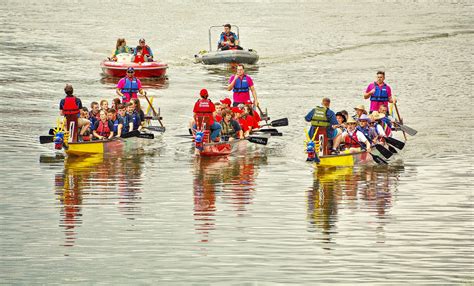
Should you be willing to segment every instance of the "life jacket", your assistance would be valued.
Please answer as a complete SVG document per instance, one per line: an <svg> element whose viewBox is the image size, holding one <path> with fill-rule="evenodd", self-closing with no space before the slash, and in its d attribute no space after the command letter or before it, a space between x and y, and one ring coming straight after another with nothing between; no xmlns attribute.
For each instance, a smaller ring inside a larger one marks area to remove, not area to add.
<svg viewBox="0 0 474 286"><path fill-rule="evenodd" d="M368 127L364 128L360 126L357 126L356 129L357 130L364 134L365 136L369 141L370 142L372 142L372 136L370 136L370 131Z"/></svg>
<svg viewBox="0 0 474 286"><path fill-rule="evenodd" d="M234 136L236 132L232 124L232 120L227 124L223 119L220 123L222 128L221 131L221 135L224 136L230 136L228 137Z"/></svg>
<svg viewBox="0 0 474 286"><path fill-rule="evenodd" d="M67 96L65 99L63 109L63 114L66 115L71 115L78 114L79 112L79 108L76 102L76 97L74 96Z"/></svg>
<svg viewBox="0 0 474 286"><path fill-rule="evenodd" d="M143 54L141 55L137 55L139 54L135 55L134 60L133 62L136 63L141 63L145 62L144 56Z"/></svg>
<svg viewBox="0 0 474 286"><path fill-rule="evenodd" d="M150 55L149 49L151 48L147 45L142 49L142 56L144 57L146 55Z"/></svg>
<svg viewBox="0 0 474 286"><path fill-rule="evenodd" d="M211 105L212 105L212 101L206 98L200 98L196 103L194 112L196 113L196 117L205 117L210 118L208 122L209 126L214 123L213 112Z"/></svg>
<svg viewBox="0 0 474 286"><path fill-rule="evenodd" d="M107 120L105 124L101 119L99 122L99 123L98 127L96 131L100 136L107 137L109 136L111 131L108 125L108 121Z"/></svg>
<svg viewBox="0 0 474 286"><path fill-rule="evenodd" d="M226 34L225 32L222 32L221 35L222 38L223 36L224 42L227 42L231 36L235 39L236 39L236 37L235 33L231 32L228 33L230 34ZM228 45L225 43L221 43L221 45Z"/></svg>
<svg viewBox="0 0 474 286"><path fill-rule="evenodd" d="M249 92L249 86L247 81L247 77L245 74L242 79L239 76L235 82L235 84L233 90L234 93L239 92Z"/></svg>
<svg viewBox="0 0 474 286"><path fill-rule="evenodd" d="M138 87L138 83L136 78L135 77L131 80L127 77L125 77L125 82L124 86L121 91L123 95L122 100L125 102L129 102L130 100L133 96L134 93L135 95L139 91Z"/></svg>
<svg viewBox="0 0 474 286"><path fill-rule="evenodd" d="M131 116L132 118L133 126L133 130L137 130L139 128L140 124L140 118L139 114L135 111L134 111Z"/></svg>
<svg viewBox="0 0 474 286"><path fill-rule="evenodd" d="M327 114L327 110L329 110L325 107L317 106L314 110L314 114L311 120L311 125L317 127L329 127L330 125L329 118L328 120Z"/></svg>
<svg viewBox="0 0 474 286"><path fill-rule="evenodd" d="M383 85L381 87L376 83L378 82L374 82L375 90L374 95L373 93L370 99L371 101L386 102L389 100L388 95L387 86L384 82Z"/></svg>
<svg viewBox="0 0 474 286"><path fill-rule="evenodd" d="M118 115L115 120L113 122L113 130L114 134L117 134L118 132L119 120Z"/></svg>
<svg viewBox="0 0 474 286"><path fill-rule="evenodd" d="M123 121L122 133L126 133L129 132L129 122L130 124L129 118L126 113L126 115L124 117L120 117L124 120ZM114 124L114 129L115 127L115 122Z"/></svg>
<svg viewBox="0 0 474 286"><path fill-rule="evenodd" d="M357 135L357 130L354 130L353 134L351 136L348 132L348 136L346 136L344 140L345 142L345 147L348 148L359 148L361 147L361 143L360 145L359 142Z"/></svg>

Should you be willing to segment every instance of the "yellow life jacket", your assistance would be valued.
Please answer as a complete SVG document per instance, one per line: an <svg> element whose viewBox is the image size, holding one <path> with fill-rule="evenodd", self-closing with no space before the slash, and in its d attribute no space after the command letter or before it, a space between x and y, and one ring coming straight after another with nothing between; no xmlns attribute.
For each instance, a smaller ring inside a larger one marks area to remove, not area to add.
<svg viewBox="0 0 474 286"><path fill-rule="evenodd" d="M327 117L327 108L325 107L317 106L314 110L314 114L311 120L311 125L317 127L329 127L330 125L329 119Z"/></svg>

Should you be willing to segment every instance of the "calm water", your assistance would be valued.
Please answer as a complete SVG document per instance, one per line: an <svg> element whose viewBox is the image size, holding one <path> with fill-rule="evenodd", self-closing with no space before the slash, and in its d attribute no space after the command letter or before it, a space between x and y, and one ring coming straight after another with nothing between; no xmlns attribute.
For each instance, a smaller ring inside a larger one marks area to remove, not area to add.
<svg viewBox="0 0 474 286"><path fill-rule="evenodd" d="M329 3L313 1L246 2L176 1L168 2L82 1L2 1L0 33L0 153L2 157L0 186L0 282L8 284L100 284L273 284L355 284L460 284L473 282L474 244L472 121L472 89L474 29L473 1L333 1ZM112 51L117 37L125 37L132 46L143 36L161 60L169 64L168 81L145 81L146 88L160 107L168 132L149 149L110 158L64 159L36 141L55 123L64 83L72 83L76 93L86 105L95 100L114 98L114 80L102 79L98 63ZM230 158L207 160L191 157L191 143L174 135L186 133L185 125L200 88L208 88L214 101L230 94L224 88L231 71L223 67L207 67L193 63L193 55L208 46L207 27L228 22L239 24L243 46L256 49L262 58L258 65L247 69L254 79L261 104L268 109L272 119L288 117L291 126L281 129L285 137L273 138L267 148L250 149ZM317 171L304 161L304 115L325 96L333 98L333 110L348 109L364 102L361 94L378 69L385 69L388 82L399 99L399 109L406 123L420 132L410 138L400 160L388 167L379 166ZM129 15L138 10L144 15ZM221 11L234 11L231 16Z"/></svg>

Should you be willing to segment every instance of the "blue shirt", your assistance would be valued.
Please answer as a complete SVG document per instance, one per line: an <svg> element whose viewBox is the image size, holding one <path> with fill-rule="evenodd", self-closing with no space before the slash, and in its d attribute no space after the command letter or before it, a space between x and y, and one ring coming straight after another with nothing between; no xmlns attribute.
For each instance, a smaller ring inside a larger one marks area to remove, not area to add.
<svg viewBox="0 0 474 286"><path fill-rule="evenodd" d="M328 119L331 126L327 127L326 129L328 136L331 134L331 136L334 131L334 130L332 127L332 125L338 125L338 120L337 122L336 116L334 112L328 108L326 112L326 115ZM315 109L313 109L305 116L305 120L308 122L311 122L311 120L314 115Z"/></svg>

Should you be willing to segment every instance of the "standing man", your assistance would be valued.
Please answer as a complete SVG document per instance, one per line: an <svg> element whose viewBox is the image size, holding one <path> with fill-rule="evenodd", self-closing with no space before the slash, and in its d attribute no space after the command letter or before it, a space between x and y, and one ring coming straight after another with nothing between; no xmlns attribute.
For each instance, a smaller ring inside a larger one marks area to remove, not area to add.
<svg viewBox="0 0 474 286"><path fill-rule="evenodd" d="M220 134L221 129L221 125L214 121L215 111L215 107L211 100L208 99L208 92L205 88L200 91L200 99L195 103L193 111L195 123L194 128L195 130L199 126L201 129L205 123L209 128L211 132L210 137L211 141L217 141Z"/></svg>
<svg viewBox="0 0 474 286"><path fill-rule="evenodd" d="M145 43L145 39L141 38L139 41L139 46L136 47L134 51L134 56L137 56L138 48L139 47L143 48L142 49L141 53L144 58L145 61L149 62L153 61L153 57L154 57L153 53L150 47Z"/></svg>
<svg viewBox="0 0 474 286"><path fill-rule="evenodd" d="M236 74L231 76L227 89L233 91L233 106L235 107L240 104L244 104L250 101L250 95L249 90L251 91L254 100L253 104L256 106L259 106L259 101L258 101L256 92L252 78L244 73L244 67L242 64L238 64Z"/></svg>
<svg viewBox="0 0 474 286"><path fill-rule="evenodd" d="M127 70L127 75L118 82L116 91L117 95L121 97L123 103L128 103L132 99L138 98L137 93L144 94L140 80L134 76L134 68L130 66Z"/></svg>
<svg viewBox="0 0 474 286"><path fill-rule="evenodd" d="M370 114L374 111L378 111L381 104L382 105L388 105L388 102L392 103L396 103L396 99L392 98L391 89L384 81L385 79L385 71L378 71L376 81L368 85L368 86L364 95L364 99L370 98L371 103L370 106Z"/></svg>
<svg viewBox="0 0 474 286"><path fill-rule="evenodd" d="M326 139L333 140L333 146L330 153L337 153L337 150L336 150L340 143L340 136L342 132L338 127L337 129L338 123L335 113L330 108L330 98L323 98L322 102L322 106L318 106L313 109L304 117L307 122L311 122L311 126L309 132L309 137L312 138L316 129L319 128L318 131L319 134L326 132L326 133L323 144L325 150L328 145ZM326 154L326 152L323 153Z"/></svg>
<svg viewBox="0 0 474 286"><path fill-rule="evenodd" d="M73 88L71 84L66 84L64 91L66 93L66 97L60 101L59 107L60 111L60 115L64 116L66 119L66 130L72 131L72 142L77 142L78 136L78 129L83 126L90 124L89 120L80 118L80 111L82 108L82 104L81 100L73 95ZM70 126L71 122L75 122L72 130L70 130ZM84 131L81 133L85 132L88 128L83 128Z"/></svg>
<svg viewBox="0 0 474 286"><path fill-rule="evenodd" d="M220 49L230 44L230 39L231 37L235 40L234 44L238 46L239 44L239 40L237 35L233 32L231 32L231 25L229 24L225 24L224 27L224 31L221 33L220 38L218 44L218 49Z"/></svg>

